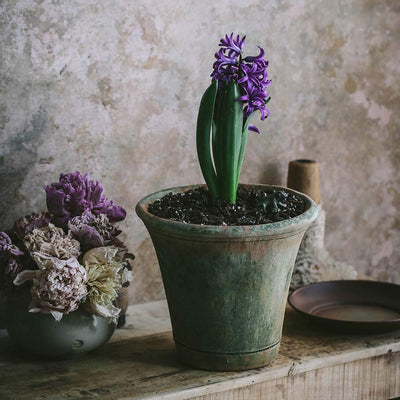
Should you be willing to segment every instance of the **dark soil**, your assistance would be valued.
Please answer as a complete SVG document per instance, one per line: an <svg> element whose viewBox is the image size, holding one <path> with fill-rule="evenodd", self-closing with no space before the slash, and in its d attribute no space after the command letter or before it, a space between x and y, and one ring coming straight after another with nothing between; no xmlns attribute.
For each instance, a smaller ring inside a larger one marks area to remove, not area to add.
<svg viewBox="0 0 400 400"><path fill-rule="evenodd" d="M253 188L247 189L243 187L239 187L237 194L237 200L235 205L220 199L212 200L207 189L202 187L190 190L183 193L169 193L162 198L149 205L149 212L159 217L176 221L187 223L205 225L254 225L275 222L295 217L299 215L305 211L305 205L303 200L300 196L278 189L267 191L258 190Z"/></svg>

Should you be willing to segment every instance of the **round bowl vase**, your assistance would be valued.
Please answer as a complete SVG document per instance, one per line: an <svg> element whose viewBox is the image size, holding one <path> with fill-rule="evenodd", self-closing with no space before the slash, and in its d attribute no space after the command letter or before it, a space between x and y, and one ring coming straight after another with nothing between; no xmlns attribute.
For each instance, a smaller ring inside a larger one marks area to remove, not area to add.
<svg viewBox="0 0 400 400"><path fill-rule="evenodd" d="M318 210L316 204L307 196L288 189L264 185L250 185L261 190L278 189L296 193L305 200L305 212L297 217L274 223L249 226L217 226L189 224L160 218L148 212L148 205L172 192L179 193L198 187L198 185L174 188L158 192L144 198L136 205L136 212L148 229L158 257L170 313L177 353L181 361L191 366L202 369L223 371L251 369L269 364L278 353L289 284L297 252L303 235L308 226L317 216Z"/></svg>
<svg viewBox="0 0 400 400"><path fill-rule="evenodd" d="M14 299L8 301L7 307L6 324L8 333L15 344L21 349L33 354L47 357L60 358L67 358L88 352L95 349L107 341L112 335L115 329L115 325L105 318L89 313L82 307L64 316L60 321L56 321L51 314L35 313L29 313L28 308L30 297L28 292L22 298Z"/></svg>

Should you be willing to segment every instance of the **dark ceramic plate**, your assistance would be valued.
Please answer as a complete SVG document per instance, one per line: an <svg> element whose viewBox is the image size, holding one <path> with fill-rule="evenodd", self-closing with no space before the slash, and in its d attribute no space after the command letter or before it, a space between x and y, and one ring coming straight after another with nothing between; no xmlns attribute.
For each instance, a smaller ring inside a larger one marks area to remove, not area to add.
<svg viewBox="0 0 400 400"><path fill-rule="evenodd" d="M372 333L383 332L400 329L400 285L375 281L350 280L330 281L312 284L298 289L291 293L288 300L290 305L296 310L321 325L329 329L349 333Z"/></svg>

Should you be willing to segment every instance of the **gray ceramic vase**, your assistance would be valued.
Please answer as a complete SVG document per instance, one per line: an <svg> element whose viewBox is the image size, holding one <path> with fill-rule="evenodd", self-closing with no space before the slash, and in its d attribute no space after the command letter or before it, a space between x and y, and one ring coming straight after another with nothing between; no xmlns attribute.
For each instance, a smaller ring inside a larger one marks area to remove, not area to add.
<svg viewBox="0 0 400 400"><path fill-rule="evenodd" d="M69 314L63 316L61 320L57 322L51 315L40 313L32 313L28 312L28 307L30 299L29 293L26 293L18 299L9 300L7 304L6 323L8 333L15 344L21 349L33 354L47 357L60 358L67 358L86 353L97 348L108 340L112 335L115 329L115 324L111 323L105 318L91 314L81 307Z"/></svg>
<svg viewBox="0 0 400 400"><path fill-rule="evenodd" d="M296 255L305 230L317 216L318 210L316 205L308 196L295 192L305 201L305 212L297 217L274 223L250 226L204 226L173 221L157 217L148 212L148 205L170 192L180 193L196 187L187 186L165 190L146 197L140 201L136 207L137 213L147 227L156 250L168 302L176 348L181 361L197 368L215 370L243 370L259 367L270 363L278 352L289 285ZM276 188L265 185L251 185L262 190ZM290 192L294 191L280 188Z"/></svg>

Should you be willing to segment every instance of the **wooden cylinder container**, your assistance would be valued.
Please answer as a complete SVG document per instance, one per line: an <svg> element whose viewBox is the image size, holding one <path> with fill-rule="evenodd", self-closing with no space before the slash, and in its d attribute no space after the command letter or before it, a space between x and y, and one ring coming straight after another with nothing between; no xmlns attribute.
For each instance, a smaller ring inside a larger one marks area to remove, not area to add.
<svg viewBox="0 0 400 400"><path fill-rule="evenodd" d="M319 178L319 170L318 163L313 160L304 159L300 159L289 162L288 174L287 181L287 187L298 191L307 195L313 199L317 204L320 204L321 198L320 199Z"/></svg>

